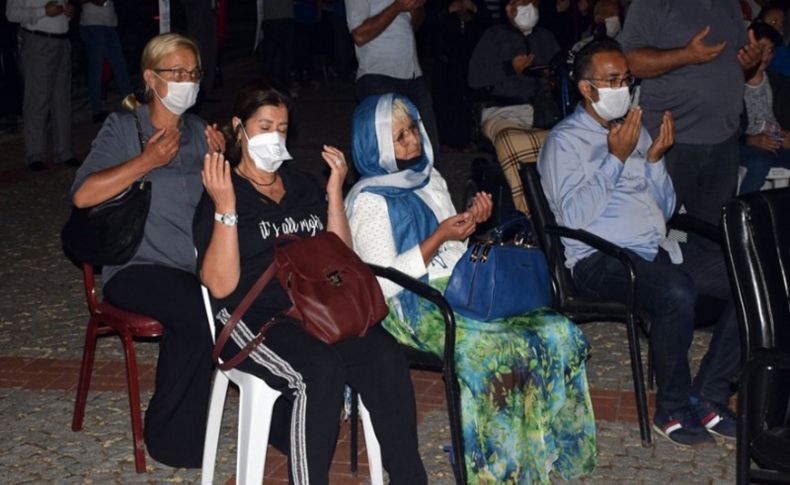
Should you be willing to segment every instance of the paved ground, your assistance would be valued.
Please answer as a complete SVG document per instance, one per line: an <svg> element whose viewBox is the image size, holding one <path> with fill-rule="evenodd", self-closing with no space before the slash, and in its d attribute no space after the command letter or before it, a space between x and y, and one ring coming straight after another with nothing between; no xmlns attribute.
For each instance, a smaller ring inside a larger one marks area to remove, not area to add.
<svg viewBox="0 0 790 485"><path fill-rule="evenodd" d="M84 430L76 434L69 429L86 316L79 272L60 254L59 231L69 209L67 193L74 172L59 165L41 173L29 173L23 164L24 145L19 135L0 135L0 337L0 413L5 423L0 449L0 483L142 483L195 482L200 477L198 471L167 468L148 459L148 473L134 474L120 344L115 338L102 339L96 353L100 363L91 388ZM598 468L591 476L580 479L578 483L734 483L734 446L721 444L692 452L681 451L659 438L654 447L643 448L639 445L624 329L617 324L598 323L582 326L593 347L588 369L598 427ZM292 147L296 162L319 174L323 168L317 155L323 142L333 144L348 152L353 102L349 86L306 88L297 100L294 116L299 135ZM414 372L420 415L421 452L434 484L451 483L451 472L442 446L450 442L441 383L433 373ZM257 69L244 58L226 64L226 87L220 91L221 101L204 105L204 117L218 121L229 105L234 90ZM231 395L226 411L216 482L232 481L235 456L236 395ZM437 163L458 202L470 161L481 154L454 154L442 156ZM333 466L332 484L365 482L365 467L357 480L348 473L347 433L344 429ZM150 392L157 345L140 344L137 355L142 365L144 403ZM77 156L84 157L98 126L75 121L74 137ZM280 483L285 480L284 457L271 450L268 456L267 482ZM691 350L696 363L701 358L707 336L700 333ZM87 105L75 101L75 120L86 120Z"/></svg>

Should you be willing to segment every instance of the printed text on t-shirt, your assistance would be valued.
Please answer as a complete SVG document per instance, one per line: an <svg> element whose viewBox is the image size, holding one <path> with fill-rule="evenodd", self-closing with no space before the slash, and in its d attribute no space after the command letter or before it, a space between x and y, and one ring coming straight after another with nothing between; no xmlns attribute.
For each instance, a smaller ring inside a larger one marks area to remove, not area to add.
<svg viewBox="0 0 790 485"><path fill-rule="evenodd" d="M273 236L275 238L285 234L303 234L308 233L311 238L318 232L324 230L323 224L317 215L311 214L310 216L297 222L291 217L287 217L280 222L276 223L268 221L262 221L259 223L262 239L268 239Z"/></svg>

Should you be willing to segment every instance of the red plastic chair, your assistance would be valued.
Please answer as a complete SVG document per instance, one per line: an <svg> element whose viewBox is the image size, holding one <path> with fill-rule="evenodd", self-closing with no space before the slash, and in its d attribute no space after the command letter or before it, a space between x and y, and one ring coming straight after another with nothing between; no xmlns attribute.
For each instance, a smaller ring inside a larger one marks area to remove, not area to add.
<svg viewBox="0 0 790 485"><path fill-rule="evenodd" d="M126 372L134 447L135 470L139 473L145 472L145 454L138 379L138 371L133 337L162 337L163 327L156 319L122 310L104 301L99 302L96 296L94 270L91 265L82 263L85 293L90 315L86 336L72 424L72 431L80 431L82 428L88 390L91 378L95 356L96 341L99 336L116 333L122 339L126 363Z"/></svg>

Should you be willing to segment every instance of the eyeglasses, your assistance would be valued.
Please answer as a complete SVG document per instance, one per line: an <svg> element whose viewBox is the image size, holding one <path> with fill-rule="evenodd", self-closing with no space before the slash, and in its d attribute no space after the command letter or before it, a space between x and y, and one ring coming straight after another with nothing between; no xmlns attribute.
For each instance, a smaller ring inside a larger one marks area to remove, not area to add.
<svg viewBox="0 0 790 485"><path fill-rule="evenodd" d="M169 68L167 69L154 69L154 72L159 73L170 73L174 80L179 82L190 81L198 82L202 77L202 69L197 68L191 71L183 68Z"/></svg>
<svg viewBox="0 0 790 485"><path fill-rule="evenodd" d="M406 146L406 137L409 133L412 137L418 138L418 127L413 123L399 132L396 137L395 135L393 138L395 142L402 146Z"/></svg>
<svg viewBox="0 0 790 485"><path fill-rule="evenodd" d="M587 78L586 80L590 81L594 81L604 83L603 87L613 88L628 87L632 87L635 81L634 76L629 75L622 78L611 78L607 79L593 78ZM597 88L598 86L592 85Z"/></svg>

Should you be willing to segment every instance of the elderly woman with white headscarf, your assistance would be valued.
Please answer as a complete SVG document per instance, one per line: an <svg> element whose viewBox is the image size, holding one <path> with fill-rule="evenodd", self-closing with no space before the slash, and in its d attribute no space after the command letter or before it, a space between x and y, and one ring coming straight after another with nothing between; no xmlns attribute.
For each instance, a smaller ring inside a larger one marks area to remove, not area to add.
<svg viewBox="0 0 790 485"><path fill-rule="evenodd" d="M522 315L484 323L457 315L456 364L460 382L465 463L470 483L510 483L547 482L552 471L567 479L591 471L595 465L595 429L585 372L588 345L582 333L565 317L545 308ZM345 199L355 249L366 262L398 269L443 291L454 266L466 250L466 239L491 215L490 195L479 192L465 212L456 214L444 179L433 166L431 146L415 106L407 99L393 94L368 97L356 109L353 121L353 159L361 178ZM436 308L395 284L379 280L392 311L382 325L403 345L443 355L444 323Z"/></svg>

